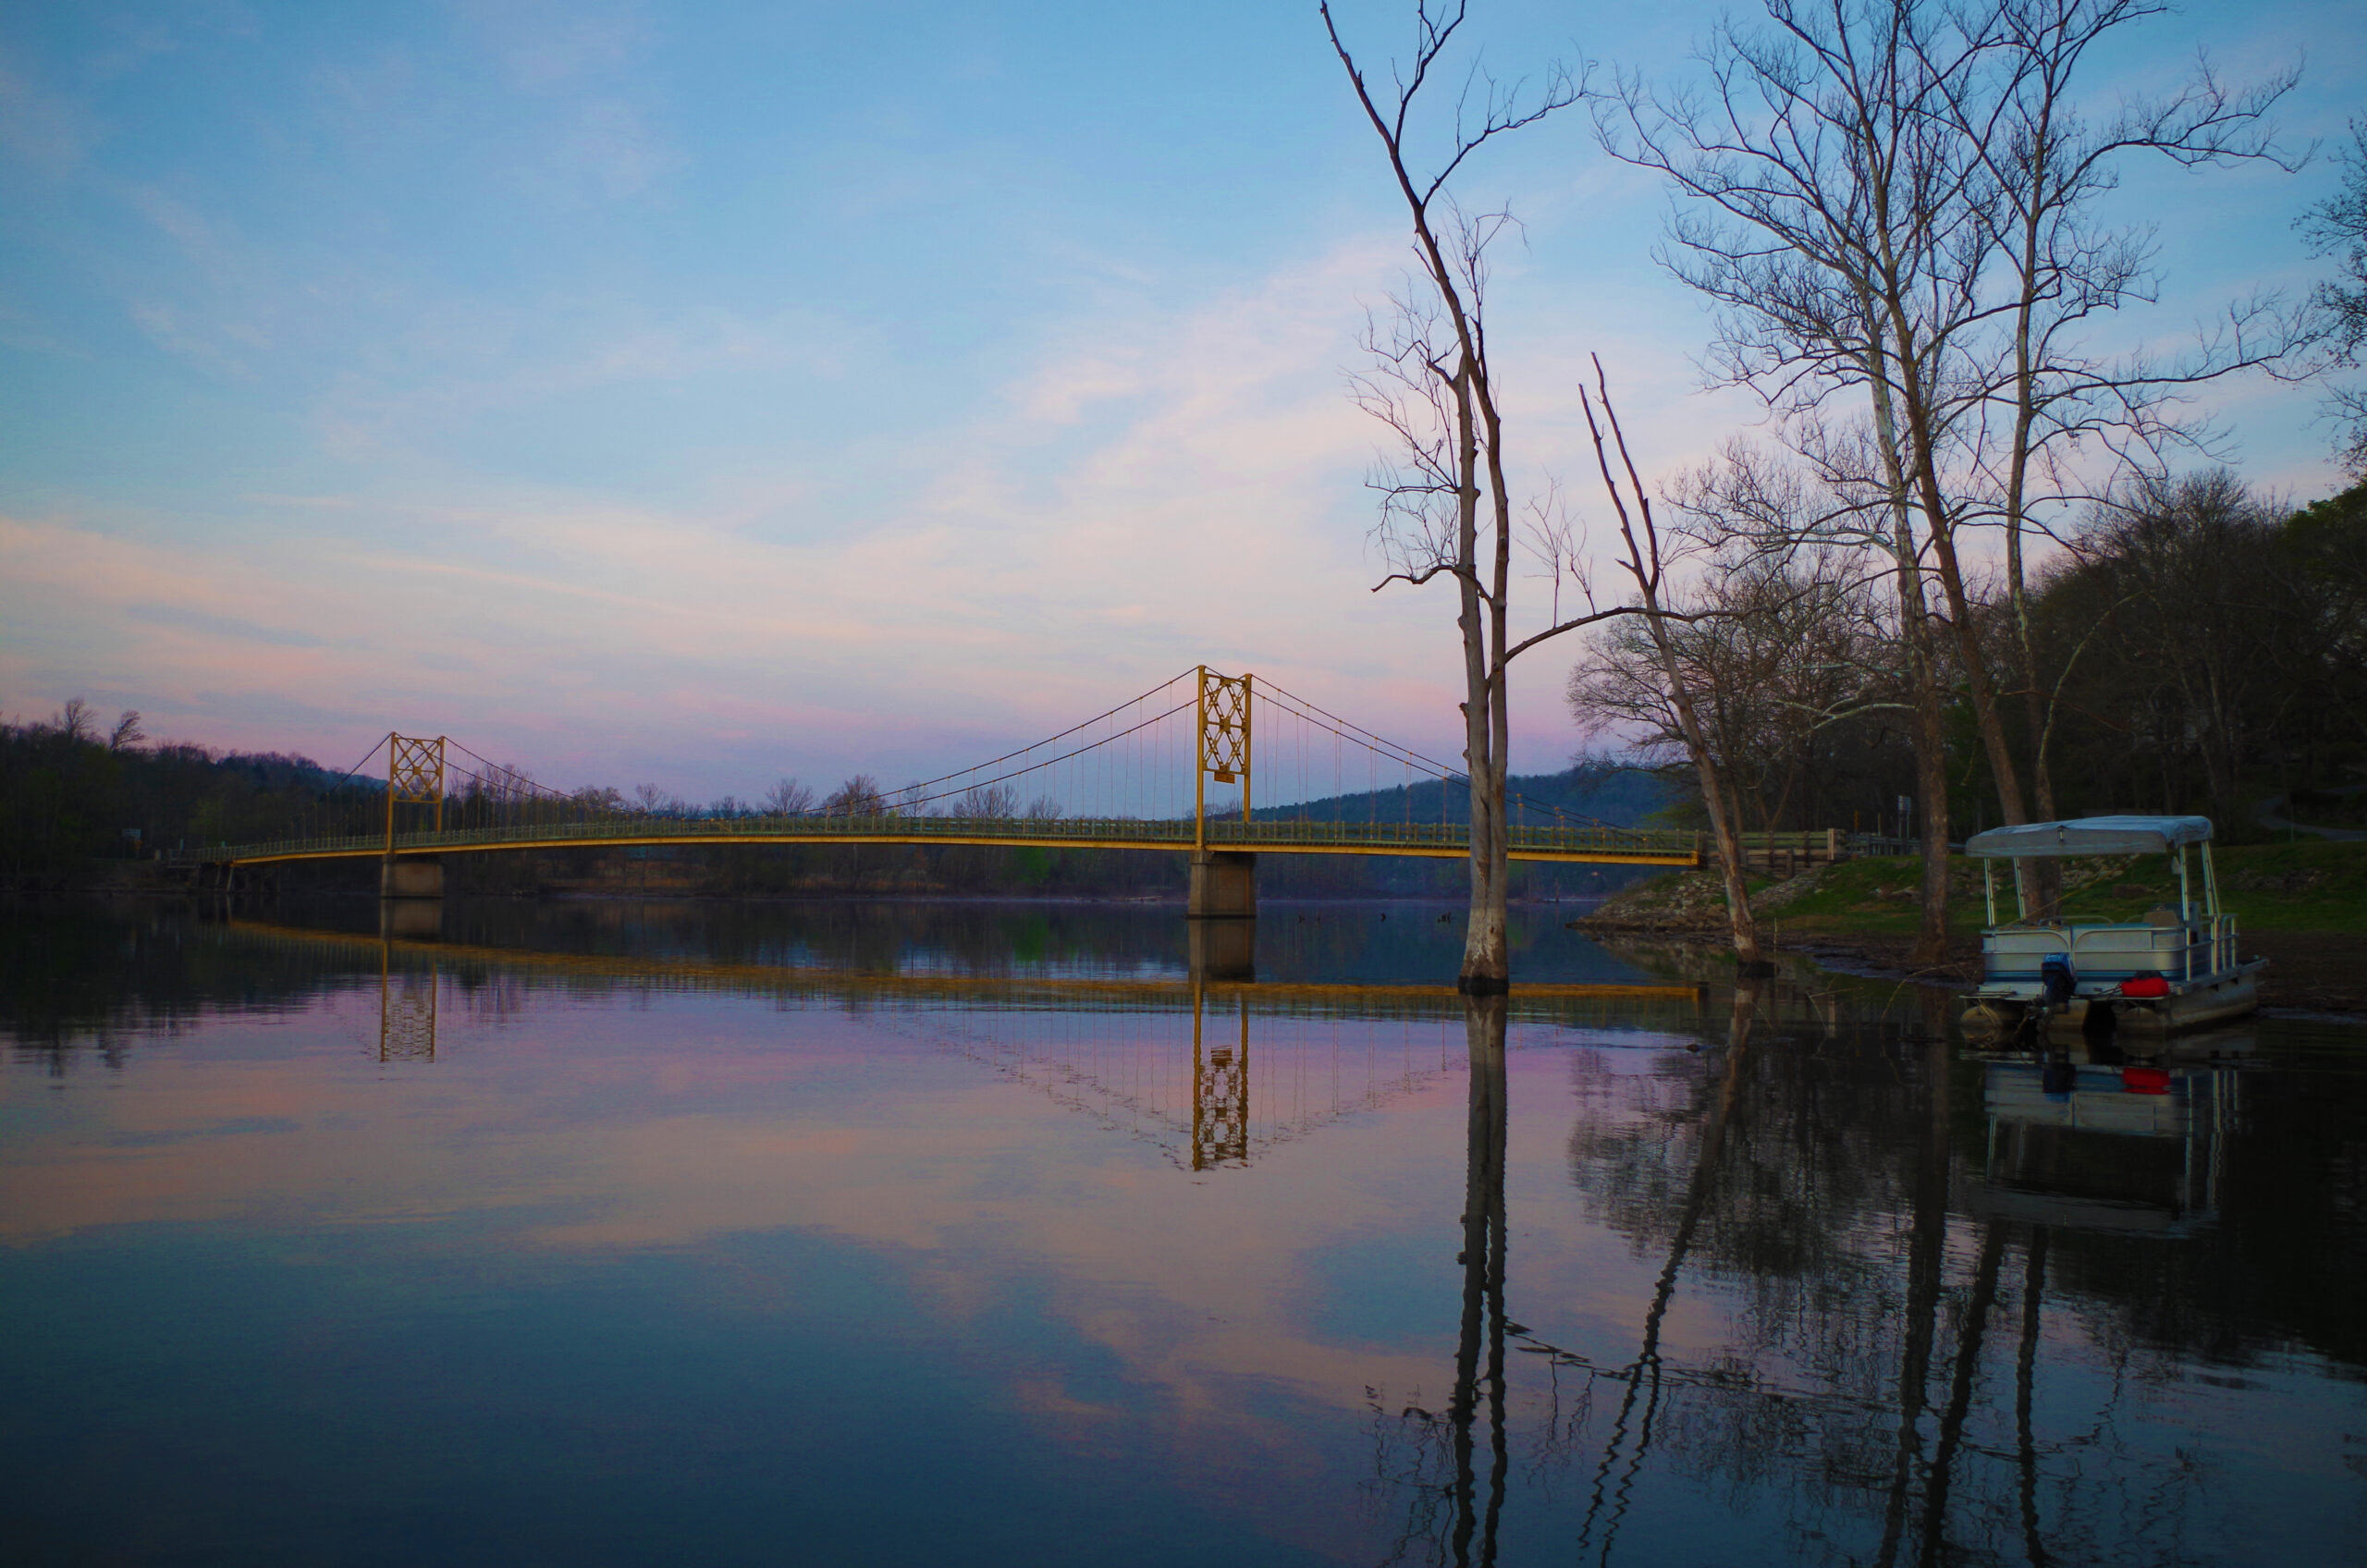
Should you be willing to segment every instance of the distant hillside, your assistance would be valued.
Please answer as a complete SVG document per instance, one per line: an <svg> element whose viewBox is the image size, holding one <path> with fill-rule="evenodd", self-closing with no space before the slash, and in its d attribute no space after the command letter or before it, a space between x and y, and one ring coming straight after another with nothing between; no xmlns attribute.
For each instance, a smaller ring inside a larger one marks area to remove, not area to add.
<svg viewBox="0 0 2367 1568"><path fill-rule="evenodd" d="M1515 776L1508 779L1508 794L1522 798L1513 802L1515 823L1551 824L1556 810L1573 817L1594 819L1613 827L1630 827L1670 803L1674 795L1665 781L1641 769L1622 769L1610 773ZM1468 816L1468 788L1460 781L1433 781L1411 787L1348 794L1253 810L1253 816L1261 820L1284 820L1302 817L1337 821L1466 821Z"/></svg>
<svg viewBox="0 0 2367 1568"><path fill-rule="evenodd" d="M383 815L385 780L348 779L300 755L222 753L193 744L146 745L102 741L84 724L0 724L0 888L61 887L85 876L93 861L141 861L185 845L277 838L301 818L320 831L363 831Z"/></svg>

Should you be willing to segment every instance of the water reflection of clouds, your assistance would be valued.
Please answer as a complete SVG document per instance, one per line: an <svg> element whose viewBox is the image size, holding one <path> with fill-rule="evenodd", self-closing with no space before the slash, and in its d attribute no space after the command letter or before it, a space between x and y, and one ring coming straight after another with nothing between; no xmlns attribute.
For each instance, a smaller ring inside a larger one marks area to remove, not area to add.
<svg viewBox="0 0 2367 1568"><path fill-rule="evenodd" d="M1418 1382L1421 1359L1378 1368L1371 1347L1338 1353L1306 1340L1280 1306L1303 1294L1293 1260L1310 1234L1368 1219L1373 1193L1403 1190L1405 1140L1453 1154L1457 1086L1437 1084L1449 1040L1433 1022L1418 1072L1404 1073L1405 1025L1390 1024L1383 1097L1355 1096L1356 1110L1435 1125L1394 1138L1327 1142L1320 1159L1291 1160L1281 1138L1259 1145L1261 1162L1202 1187L1163 1159L1148 1167L1134 1139L1088 1132L1064 1098L1013 1089L927 1034L967 1016L946 1009L852 1015L817 1006L790 1011L709 996L646 997L650 1011L538 998L538 1010L505 1012L501 1036L462 1025L451 1008L435 1064L382 1063L351 1046L369 998L348 992L300 1024L269 1060L209 1047L150 1051L107 1097L102 1121L18 1145L0 1167L0 1233L18 1246L79 1231L160 1223L299 1228L459 1224L502 1245L573 1254L694 1247L732 1233L786 1229L827 1231L895 1253L939 1313L975 1313L1022 1280L1052 1294L1082 1332L1120 1353L1138 1376L1182 1386L1208 1376L1273 1378L1349 1398L1377 1370ZM1370 1043L1338 1020L1297 1029L1323 1039L1325 1075L1350 1066Z"/></svg>
<svg viewBox="0 0 2367 1568"><path fill-rule="evenodd" d="M1201 1061L1230 1039L1246 1088L1239 1151L1195 1169L1194 1009L1177 986L1100 993L787 987L427 970L438 1031L434 1055L382 1056L378 988L342 981L264 1027L226 1013L55 1091L34 1072L1 1073L0 1236L20 1253L59 1237L179 1227L310 1242L364 1231L470 1259L489 1279L665 1256L687 1261L754 1345L811 1312L821 1280L750 1266L748 1238L802 1235L860 1252L894 1281L894 1332L984 1367L1039 1438L1085 1452L1143 1444L1167 1456L1172 1484L1323 1545L1298 1505L1343 1478L1311 1434L1448 1402L1467 1127L1464 1026L1453 1001L1207 994L1197 1018ZM1946 1049L1875 1030L1798 1042L1638 1000L1625 1013L1541 1010L1510 1025L1507 1194L1513 1227L1511 1451L1545 1503L1582 1510L1602 1464L1621 1513L1604 1513L1590 1545L1728 1541L1727 1512L1780 1539L1870 1543L1887 1489L1921 1510L1953 1386L1961 1380L1958 1544L2005 1547L2015 1484L2011 1381L2027 1241L1962 1211L1963 1149L1949 1155ZM2229 1377L2205 1355L2159 1346L2121 1255L2063 1237L2044 1326L2032 1464L2058 1543L2110 1541L2088 1518L2164 1485L2191 1487L2199 1520L2256 1464L2297 1477L2259 1486L2306 1515L2300 1476L2333 1485L2332 1459L2296 1454L2280 1427L2338 1442L2340 1397L2312 1367L2282 1360ZM1923 1406L1902 1426L1897 1388L1909 1351L1928 1363ZM2216 1537L2209 1522L2136 1530L2146 1547ZM1638 1325L1657 1310L1650 1368L1637 1364ZM1964 1348L1985 1289L1989 1341ZM2118 1472L2079 1480L2075 1467L2098 1454ZM1635 1389L1634 1420L1614 1433L1615 1406Z"/></svg>

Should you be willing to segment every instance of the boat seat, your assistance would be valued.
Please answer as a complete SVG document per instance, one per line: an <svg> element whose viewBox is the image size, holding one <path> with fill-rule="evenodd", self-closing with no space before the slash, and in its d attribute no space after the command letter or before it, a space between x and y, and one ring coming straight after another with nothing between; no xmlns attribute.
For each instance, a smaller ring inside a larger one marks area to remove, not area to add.
<svg viewBox="0 0 2367 1568"><path fill-rule="evenodd" d="M2184 923L2176 909L2163 905L2158 905L2147 911L2143 918L2146 925L2153 926L2177 926Z"/></svg>

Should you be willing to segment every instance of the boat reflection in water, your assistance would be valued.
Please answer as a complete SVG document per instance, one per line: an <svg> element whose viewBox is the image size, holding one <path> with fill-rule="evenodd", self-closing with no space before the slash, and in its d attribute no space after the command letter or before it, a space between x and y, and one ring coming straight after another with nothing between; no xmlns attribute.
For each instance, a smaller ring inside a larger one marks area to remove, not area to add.
<svg viewBox="0 0 2367 1568"><path fill-rule="evenodd" d="M1 1349L0 1499L29 1560L651 1561L1515 1563L2336 1562L2367 1502L2357 1392L2367 1375L2367 1088L2353 1032L2276 1018L2148 1047L2083 1039L2049 1060L1963 1051L1944 995L1798 971L1738 985L1717 953L1600 948L1535 926L1509 999L1376 979L1453 973L1457 931L1399 907L1268 909L1244 950L1195 949L1172 912L905 906L654 909L451 905L423 936L302 911L0 915L0 1296L13 1305Z"/></svg>
<svg viewBox="0 0 2367 1568"><path fill-rule="evenodd" d="M2141 1060L2107 1050L2117 1061L2078 1060L2068 1053L2042 1061L1991 1059L1984 1069L1983 1103L1988 1133L1981 1178L1967 1184L1969 1210L1985 1219L2099 1231L2181 1235L2215 1219L2225 1151L2240 1124L2245 1061L2256 1047L2252 1030L2185 1037L2176 1054Z"/></svg>

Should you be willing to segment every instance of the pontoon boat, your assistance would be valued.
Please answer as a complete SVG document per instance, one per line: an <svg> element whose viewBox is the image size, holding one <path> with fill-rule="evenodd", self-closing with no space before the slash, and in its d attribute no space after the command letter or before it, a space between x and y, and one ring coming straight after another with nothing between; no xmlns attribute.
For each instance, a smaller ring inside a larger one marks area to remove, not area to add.
<svg viewBox="0 0 2367 1568"><path fill-rule="evenodd" d="M1982 858L1986 909L1982 983L1966 1000L1964 1021L1968 1035L1995 1037L2058 1028L2094 1032L2106 1025L2139 1033L2164 1033L2211 1024L2250 1013L2258 1006L2254 975L2265 961L2238 958L2235 920L2222 912L2211 854L2212 823L2201 816L2100 816L2007 827L1975 834L1966 844L1967 854ZM2030 917L2023 876L2017 876L2017 919L2008 925L1997 921L1993 860L2157 854L2173 857L2178 878L2177 904L2159 904L2135 921L2087 924ZM2201 886L2197 900L2189 851L2199 845Z"/></svg>

